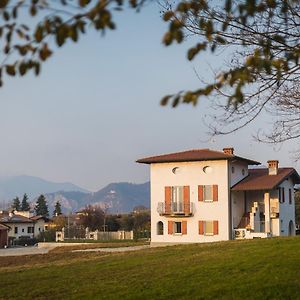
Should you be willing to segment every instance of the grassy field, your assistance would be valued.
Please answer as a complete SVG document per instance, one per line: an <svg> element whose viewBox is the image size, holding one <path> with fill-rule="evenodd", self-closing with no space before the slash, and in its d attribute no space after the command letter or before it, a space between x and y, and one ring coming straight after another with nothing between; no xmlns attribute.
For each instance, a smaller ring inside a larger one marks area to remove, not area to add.
<svg viewBox="0 0 300 300"><path fill-rule="evenodd" d="M173 299L300 299L300 237L284 238L247 241L234 241L210 244L199 244L147 249L135 252L107 254L103 253L72 253L65 249L44 255L8 258L0 258L0 299Z"/></svg>

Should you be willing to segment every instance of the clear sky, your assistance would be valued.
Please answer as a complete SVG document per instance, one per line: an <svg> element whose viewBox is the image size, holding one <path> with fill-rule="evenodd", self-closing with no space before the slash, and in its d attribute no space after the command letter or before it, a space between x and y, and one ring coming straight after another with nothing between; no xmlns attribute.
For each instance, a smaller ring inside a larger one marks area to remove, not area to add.
<svg viewBox="0 0 300 300"><path fill-rule="evenodd" d="M0 161L0 175L32 175L55 181L69 181L91 190L96 190L111 182L125 181L134 182L143 182L149 179L148 167L136 164L135 160L145 156L195 148L208 148L221 149L226 146L233 146L237 154L264 162L269 159L279 159L281 165L298 166L294 161L291 151L296 150L296 143L292 142L275 149L271 146L254 142L252 135L257 130L269 125L263 117L245 129L233 135L218 137L207 143L207 129L202 122L209 103L201 101L197 108L182 106L176 109L161 107L159 103L161 97L169 93L174 93L184 88L196 88L199 84L193 68L204 78L211 76L211 65L221 63L227 58L221 55L215 56L203 56L193 63L186 61L185 46L163 47L161 40L167 25L161 21L158 5L153 5L146 8L140 13L121 13L117 20L118 29L102 37L97 33L90 33L77 44L71 44L61 49L45 64L39 77L29 76L24 79L6 80L6 84L0 91L0 138L1 142Z"/></svg>

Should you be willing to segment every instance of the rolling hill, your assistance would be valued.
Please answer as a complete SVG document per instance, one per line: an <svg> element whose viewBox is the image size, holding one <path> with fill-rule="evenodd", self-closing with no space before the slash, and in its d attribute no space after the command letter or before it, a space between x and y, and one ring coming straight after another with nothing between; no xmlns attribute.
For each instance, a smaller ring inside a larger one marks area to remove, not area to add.
<svg viewBox="0 0 300 300"><path fill-rule="evenodd" d="M150 186L149 182L138 184L123 182L121 183L112 183L94 193L88 193L77 191L60 191L53 193L49 193L45 194L49 207L50 214L53 210L53 208L56 201L60 202L65 213L79 210L85 207L87 204L98 205L104 208L106 207L110 213L124 213L132 211L135 206L142 205L146 207L150 207Z"/></svg>

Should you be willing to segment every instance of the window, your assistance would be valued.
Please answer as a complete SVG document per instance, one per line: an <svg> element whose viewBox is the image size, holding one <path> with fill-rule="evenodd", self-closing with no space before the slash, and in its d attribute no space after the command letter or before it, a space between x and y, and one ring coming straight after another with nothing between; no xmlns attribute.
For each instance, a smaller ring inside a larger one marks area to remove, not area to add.
<svg viewBox="0 0 300 300"><path fill-rule="evenodd" d="M34 233L34 227L28 227L27 229L27 233Z"/></svg>
<svg viewBox="0 0 300 300"><path fill-rule="evenodd" d="M282 203L285 203L285 189L283 186L282 191Z"/></svg>
<svg viewBox="0 0 300 300"><path fill-rule="evenodd" d="M282 188L278 187L278 199L280 204L282 201L281 193L281 189Z"/></svg>
<svg viewBox="0 0 300 300"><path fill-rule="evenodd" d="M18 234L18 227L15 227L14 232L16 234Z"/></svg>
<svg viewBox="0 0 300 300"><path fill-rule="evenodd" d="M281 203L285 203L285 188L283 187L279 187L278 190L279 202Z"/></svg>
<svg viewBox="0 0 300 300"><path fill-rule="evenodd" d="M174 167L172 170L173 175L174 174L178 174L179 172L179 167Z"/></svg>
<svg viewBox="0 0 300 300"><path fill-rule="evenodd" d="M292 204L292 190L290 187L289 192L289 204Z"/></svg>
<svg viewBox="0 0 300 300"><path fill-rule="evenodd" d="M213 227L213 221L206 221L204 224L204 234L207 235L212 235L214 234Z"/></svg>
<svg viewBox="0 0 300 300"><path fill-rule="evenodd" d="M171 187L171 193L172 211L175 212L179 212L183 211L183 186L175 186Z"/></svg>
<svg viewBox="0 0 300 300"><path fill-rule="evenodd" d="M163 235L164 233L163 222L161 221L160 220L157 224L157 235Z"/></svg>
<svg viewBox="0 0 300 300"><path fill-rule="evenodd" d="M198 188L198 201L203 201L207 202L218 201L218 185L199 185Z"/></svg>
<svg viewBox="0 0 300 300"><path fill-rule="evenodd" d="M231 169L232 171L233 174L235 171L235 169L233 165Z"/></svg>
<svg viewBox="0 0 300 300"><path fill-rule="evenodd" d="M23 229L22 227L22 233L26 232L25 231L24 227Z"/></svg>
<svg viewBox="0 0 300 300"><path fill-rule="evenodd" d="M214 220L215 221L199 221L199 234L202 235L210 236L213 235L217 235L219 231L218 221Z"/></svg>
<svg viewBox="0 0 300 300"><path fill-rule="evenodd" d="M168 234L186 235L187 233L187 221L168 221Z"/></svg>
<svg viewBox="0 0 300 300"><path fill-rule="evenodd" d="M212 173L213 170L212 167L208 166L204 166L206 167L203 167L203 171L205 174L209 174Z"/></svg>
<svg viewBox="0 0 300 300"><path fill-rule="evenodd" d="M242 169L242 174L244 177L245 173L245 169Z"/></svg>
<svg viewBox="0 0 300 300"><path fill-rule="evenodd" d="M177 234L181 234L182 233L182 229L181 222L174 222L174 233Z"/></svg>
<svg viewBox="0 0 300 300"><path fill-rule="evenodd" d="M212 186L210 185L207 185L203 186L203 193L204 201L213 201L212 188Z"/></svg>

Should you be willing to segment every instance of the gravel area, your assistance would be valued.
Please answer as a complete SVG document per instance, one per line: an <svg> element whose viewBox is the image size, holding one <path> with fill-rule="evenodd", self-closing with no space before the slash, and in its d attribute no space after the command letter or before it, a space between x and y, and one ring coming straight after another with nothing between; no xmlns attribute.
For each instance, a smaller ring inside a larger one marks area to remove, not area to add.
<svg viewBox="0 0 300 300"><path fill-rule="evenodd" d="M29 255L40 254L44 254L48 253L49 249L43 248L45 249L41 249L37 247L29 246L29 247L11 248L4 249L0 249L0 256L14 256Z"/></svg>

